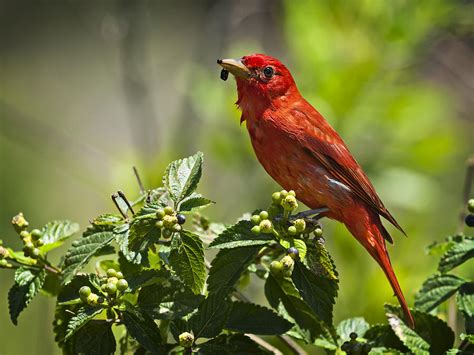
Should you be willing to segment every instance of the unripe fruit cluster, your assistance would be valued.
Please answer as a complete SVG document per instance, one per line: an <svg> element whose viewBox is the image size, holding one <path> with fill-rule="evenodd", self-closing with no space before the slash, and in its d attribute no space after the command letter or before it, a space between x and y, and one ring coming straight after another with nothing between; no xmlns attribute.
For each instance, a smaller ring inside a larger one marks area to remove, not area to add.
<svg viewBox="0 0 474 355"><path fill-rule="evenodd" d="M272 233L273 231L273 225L270 219L269 218L269 213L266 211L262 211L257 215L252 215L251 220L251 221L254 225L251 230L254 234L267 233Z"/></svg>
<svg viewBox="0 0 474 355"><path fill-rule="evenodd" d="M186 222L186 217L182 214L177 214L171 206L166 206L168 207L157 209L156 216L158 220L156 223L157 228L161 229L161 233L163 237L167 239L171 237L174 232L178 232L182 230L181 225Z"/></svg>
<svg viewBox="0 0 474 355"><path fill-rule="evenodd" d="M349 354L359 354L363 355L367 354L371 351L372 347L371 344L358 342L357 339L358 335L356 333L352 332L351 334L350 332L350 341L347 341L342 344L341 349L342 350Z"/></svg>
<svg viewBox="0 0 474 355"><path fill-rule="evenodd" d="M25 257L30 257L34 259L38 259L40 255L40 247L44 245L42 238L44 234L40 230L34 229L29 233L25 228L19 234L22 239L24 245L23 250Z"/></svg>
<svg viewBox="0 0 474 355"><path fill-rule="evenodd" d="M276 192L272 194L272 203L275 205L279 205L283 207L285 211L290 212L294 211L298 206L298 204L296 199L296 195L295 191L291 190L290 191L282 190L280 192Z"/></svg>
<svg viewBox="0 0 474 355"><path fill-rule="evenodd" d="M107 276L101 279L101 291L107 295L111 299L116 298L118 293L123 292L128 289L128 283L121 272L111 268L107 270ZM90 287L86 286L82 286L79 291L79 295L82 301L90 305L95 305L104 303L105 301L104 297L99 296L91 291Z"/></svg>
<svg viewBox="0 0 474 355"><path fill-rule="evenodd" d="M306 223L304 219L298 219L293 222L293 225L289 226L288 229L288 234L289 234L293 236L302 233L306 228Z"/></svg>
<svg viewBox="0 0 474 355"><path fill-rule="evenodd" d="M279 261L275 260L271 262L270 268L270 272L277 277L290 277L293 271L295 262L294 261L294 256L292 255L286 255Z"/></svg>

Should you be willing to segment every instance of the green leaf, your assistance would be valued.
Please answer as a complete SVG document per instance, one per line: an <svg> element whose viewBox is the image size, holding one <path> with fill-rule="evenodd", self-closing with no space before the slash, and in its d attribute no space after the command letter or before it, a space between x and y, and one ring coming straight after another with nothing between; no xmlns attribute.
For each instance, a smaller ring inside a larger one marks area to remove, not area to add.
<svg viewBox="0 0 474 355"><path fill-rule="evenodd" d="M314 274L319 275L331 280L337 280L338 276L335 265L330 255L321 240L317 240L314 244L307 246L307 253L305 262L309 268Z"/></svg>
<svg viewBox="0 0 474 355"><path fill-rule="evenodd" d="M260 245L262 246L270 243L275 240L271 234L267 234L261 233L257 235L251 232L253 225L250 221L242 220L236 224L231 226L226 229L215 239L210 243L209 248L218 248L222 249L233 248L248 246Z"/></svg>
<svg viewBox="0 0 474 355"><path fill-rule="evenodd" d="M307 247L305 241L301 239L293 239L292 243L294 247L298 250L299 254L300 260L304 260L306 257L307 251Z"/></svg>
<svg viewBox="0 0 474 355"><path fill-rule="evenodd" d="M56 248L63 244L64 241L79 231L79 225L68 220L61 221L53 221L48 223L42 228L42 232L43 236L41 238L44 244L40 249L43 253L47 253L51 250Z"/></svg>
<svg viewBox="0 0 474 355"><path fill-rule="evenodd" d="M123 239L119 243L122 252L127 259L129 261L135 264L143 263L147 265L149 264L147 259L149 247L159 240L162 231L156 227L156 215L154 214L144 215L135 218L132 222L128 233L124 232L119 238ZM129 246L126 246L127 242ZM143 260L147 260L144 263Z"/></svg>
<svg viewBox="0 0 474 355"><path fill-rule="evenodd" d="M46 273L44 269L30 269L23 267L21 267L15 271L15 283L9 291L8 296L10 318L13 324L17 325L17 321L20 313L26 308L42 287L45 281Z"/></svg>
<svg viewBox="0 0 474 355"><path fill-rule="evenodd" d="M140 343L144 348L152 353L156 353L158 349L160 349L163 343L161 337L158 327L152 318L146 313L134 308L129 308L123 313L123 321L130 335Z"/></svg>
<svg viewBox="0 0 474 355"><path fill-rule="evenodd" d="M461 278L454 275L445 274L431 276L423 283L422 287L416 295L415 300L415 307L422 311L429 312L453 295L465 281Z"/></svg>
<svg viewBox="0 0 474 355"><path fill-rule="evenodd" d="M464 237L461 242L457 242L443 254L440 260L438 268L440 272L445 273L460 265L474 256L474 238L468 237Z"/></svg>
<svg viewBox="0 0 474 355"><path fill-rule="evenodd" d="M243 273L252 262L259 251L260 247L250 246L252 247L245 247L230 249L220 250L216 256L212 261L208 279L208 292L213 293L220 291L227 293L231 292Z"/></svg>
<svg viewBox="0 0 474 355"><path fill-rule="evenodd" d="M196 294L202 293L201 292L205 282L206 274L203 245L198 235L188 231L183 231L173 237L171 253L169 257L171 266L176 273L191 290Z"/></svg>
<svg viewBox="0 0 474 355"><path fill-rule="evenodd" d="M196 188L201 177L202 171L203 154L199 152L193 156L183 159L174 161L167 167L163 181L165 188L167 189L172 200L177 204L192 193Z"/></svg>
<svg viewBox="0 0 474 355"><path fill-rule="evenodd" d="M215 203L215 202L206 198L201 195L196 193L192 193L191 195L183 199L179 205L178 210L181 212L196 212L211 205Z"/></svg>
<svg viewBox="0 0 474 355"><path fill-rule="evenodd" d="M114 354L116 349L116 343L114 335L111 328L112 324L101 321L90 321L87 325L81 328L74 337L74 354L101 355L107 355Z"/></svg>
<svg viewBox="0 0 474 355"><path fill-rule="evenodd" d="M329 350L336 350L340 347L338 345L327 339L320 337L315 340L314 344L318 347Z"/></svg>
<svg viewBox="0 0 474 355"><path fill-rule="evenodd" d="M271 273L267 279L265 285L265 294L269 303L277 311L281 301L289 316L291 316L296 322L300 328L310 331L312 339L314 339L321 334L328 335L329 332L322 321L318 320L310 307L301 299L300 295L290 279L286 278L275 278Z"/></svg>
<svg viewBox="0 0 474 355"><path fill-rule="evenodd" d="M302 263L296 259L294 269L292 275L292 279L301 296L305 302L319 319L325 322L328 327L332 326L332 320L333 308L338 289L337 279L331 279L314 273L310 270Z"/></svg>
<svg viewBox="0 0 474 355"><path fill-rule="evenodd" d="M222 293L218 293L214 294L209 294L207 298L201 302L196 313L190 318L188 323L190 328L193 332L195 339L202 337L209 338L215 337L222 331L232 307L232 304L228 296Z"/></svg>
<svg viewBox="0 0 474 355"><path fill-rule="evenodd" d="M399 350L404 353L408 353L409 349L404 345L394 332L390 325L386 324L377 324L372 326L365 332L364 336L373 346Z"/></svg>
<svg viewBox="0 0 474 355"><path fill-rule="evenodd" d="M181 318L196 309L205 296L199 295L195 295L188 289L184 287L178 280L168 279L159 283L144 287L139 292L137 304L140 308L149 314L155 319L169 319L169 320Z"/></svg>
<svg viewBox="0 0 474 355"><path fill-rule="evenodd" d="M469 317L474 317L474 282L467 282L459 288L459 292L457 295L456 300L458 309L462 312Z"/></svg>
<svg viewBox="0 0 474 355"><path fill-rule="evenodd" d="M425 354L443 354L453 346L455 337L454 333L444 321L436 317L424 312L413 310L412 313L416 327L414 331L405 324L402 310L399 306L385 305L386 313L390 326L398 337L411 351Z"/></svg>
<svg viewBox="0 0 474 355"><path fill-rule="evenodd" d="M427 250L428 255L440 256L446 252L451 248L457 243L462 242L465 237L463 237L465 236L461 234L459 235L451 236L447 237L444 241L440 242L435 242L431 244L426 248Z"/></svg>
<svg viewBox="0 0 474 355"><path fill-rule="evenodd" d="M96 316L100 314L104 309L102 306L94 307L86 305L88 306L80 307L76 315L71 318L68 324L65 339L67 340L71 337L91 320Z"/></svg>
<svg viewBox="0 0 474 355"><path fill-rule="evenodd" d="M269 352L264 351L260 346L248 337L242 334L223 334L207 342L200 345L199 354L208 355L222 354L223 355L232 355L255 354L268 354Z"/></svg>
<svg viewBox="0 0 474 355"><path fill-rule="evenodd" d="M234 302L228 319L225 328L243 333L249 333L263 335L269 335L282 334L288 331L293 325L285 319L281 317L270 309L255 304L243 302Z"/></svg>
<svg viewBox="0 0 474 355"><path fill-rule="evenodd" d="M369 324L365 320L363 317L355 317L353 318L345 319L338 324L336 328L337 333L342 341L342 342L350 340L350 334L353 332L357 334L361 339L369 328Z"/></svg>
<svg viewBox="0 0 474 355"><path fill-rule="evenodd" d="M83 235L83 237L75 241L66 253L63 269L63 278L62 283L65 284L71 280L76 273L78 271L87 264L92 257L107 254L113 253L116 251L110 245L114 238L114 233L110 231L93 228L89 228Z"/></svg>

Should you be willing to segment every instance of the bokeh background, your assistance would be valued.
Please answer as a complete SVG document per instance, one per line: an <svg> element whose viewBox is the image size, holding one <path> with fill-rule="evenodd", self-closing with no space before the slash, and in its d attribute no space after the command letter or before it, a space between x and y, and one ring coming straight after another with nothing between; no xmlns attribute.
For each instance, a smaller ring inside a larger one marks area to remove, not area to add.
<svg viewBox="0 0 474 355"><path fill-rule="evenodd" d="M382 199L407 231L408 239L393 231L397 246L388 248L409 302L426 276L435 270L437 260L424 254L424 246L454 232L457 227L465 160L474 150L473 106L474 102L474 3L460 0L402 1L217 0L95 1L52 0L46 1L0 0L0 236L8 246L21 246L9 223L12 216L22 210L33 226L39 226L54 218L70 218L85 227L89 219L102 212L114 210L109 194L120 188L132 197L138 190L130 167L137 166L147 187L156 187L168 161L202 150L205 154L205 170L200 190L218 203L206 212L214 219L232 223L245 211L267 206L271 192L278 188L255 160L245 127L239 125L239 114L234 104L236 97L234 80L221 81L215 59L262 52L276 56L288 65L303 95L320 110L341 135L372 180ZM336 307L336 320L361 315L371 322L384 321L383 302L396 302L381 271L341 225L324 220L328 247L336 261L340 275L340 294ZM51 328L54 302L38 296L20 318L17 328L9 322L6 298L13 274L0 271L0 354L58 354Z"/></svg>

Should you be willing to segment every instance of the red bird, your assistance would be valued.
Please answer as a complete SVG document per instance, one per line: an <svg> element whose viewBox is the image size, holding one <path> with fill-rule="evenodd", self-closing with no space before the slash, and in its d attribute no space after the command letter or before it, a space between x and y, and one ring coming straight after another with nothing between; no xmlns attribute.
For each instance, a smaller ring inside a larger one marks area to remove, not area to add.
<svg viewBox="0 0 474 355"><path fill-rule="evenodd" d="M270 176L285 189L295 191L298 198L310 208L317 209L325 207L329 209L323 216L342 222L378 263L384 271L403 310L409 326L414 327L414 322L391 264L385 242L393 243L392 238L382 224L380 215L405 234L403 230L381 201L369 179L355 160L339 135L316 109L302 97L289 70L277 59L261 54L254 54L238 59L225 59L217 61L223 68L234 75L236 79L238 95L237 104L242 111L241 122L246 121L254 150L259 161Z"/></svg>

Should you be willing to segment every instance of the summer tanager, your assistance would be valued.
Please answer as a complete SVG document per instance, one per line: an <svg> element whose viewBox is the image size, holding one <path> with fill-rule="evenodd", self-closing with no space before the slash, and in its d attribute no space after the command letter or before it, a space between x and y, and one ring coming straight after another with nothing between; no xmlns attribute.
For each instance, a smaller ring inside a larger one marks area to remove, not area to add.
<svg viewBox="0 0 474 355"><path fill-rule="evenodd" d="M289 70L277 59L261 54L254 54L237 59L223 59L216 62L236 77L238 96L237 105L242 110L241 122L246 121L247 127L256 156L268 174L285 189L295 191L298 199L312 209L328 208L323 216L342 222L378 263L384 271L403 310L408 324L414 328L414 322L391 264L385 242L393 243L392 238L382 224L380 216L386 219L402 232L405 233L401 227L383 204L365 173L353 157L342 139L318 111L302 97Z"/></svg>

